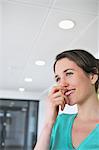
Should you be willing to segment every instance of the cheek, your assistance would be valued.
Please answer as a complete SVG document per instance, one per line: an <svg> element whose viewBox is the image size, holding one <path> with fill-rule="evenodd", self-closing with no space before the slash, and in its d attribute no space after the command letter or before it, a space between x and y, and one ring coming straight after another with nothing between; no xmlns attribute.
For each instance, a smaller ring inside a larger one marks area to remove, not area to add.
<svg viewBox="0 0 99 150"><path fill-rule="evenodd" d="M85 93L90 91L91 89L91 82L89 78L87 77L82 77L80 80L79 78L77 83L79 84L77 84L80 90L81 88L82 92L86 92Z"/></svg>
<svg viewBox="0 0 99 150"><path fill-rule="evenodd" d="M84 76L78 76L74 78L73 77L71 81L70 81L73 87L74 85L76 89L77 87L79 90L79 88L83 89L83 90L88 88L91 84L90 79L88 77Z"/></svg>
<svg viewBox="0 0 99 150"><path fill-rule="evenodd" d="M73 86L78 86L81 82L80 78L76 77L73 77L69 79L69 83Z"/></svg>
<svg viewBox="0 0 99 150"><path fill-rule="evenodd" d="M71 76L73 77L68 79L69 85L71 85L71 86L76 88L80 90L81 89L85 90L84 89L86 90L89 86L90 87L91 86L91 82L89 78L87 77L89 76L87 76L82 72L75 74L75 76Z"/></svg>

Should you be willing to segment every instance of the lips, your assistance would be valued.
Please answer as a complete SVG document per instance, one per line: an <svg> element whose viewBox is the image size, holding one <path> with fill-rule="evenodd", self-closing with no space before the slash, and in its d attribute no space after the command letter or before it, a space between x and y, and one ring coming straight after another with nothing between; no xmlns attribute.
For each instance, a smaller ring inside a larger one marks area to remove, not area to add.
<svg viewBox="0 0 99 150"><path fill-rule="evenodd" d="M72 94L73 93L75 89L71 89L66 91L65 91L64 95L68 96Z"/></svg>

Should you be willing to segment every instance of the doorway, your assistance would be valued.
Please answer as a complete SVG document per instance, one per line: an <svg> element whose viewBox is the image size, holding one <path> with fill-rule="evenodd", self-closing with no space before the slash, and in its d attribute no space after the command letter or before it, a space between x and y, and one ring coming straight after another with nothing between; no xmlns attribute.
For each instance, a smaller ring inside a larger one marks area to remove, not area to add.
<svg viewBox="0 0 99 150"><path fill-rule="evenodd" d="M24 101L6 100L0 100L0 140L0 149L3 150L32 150L36 140L37 128L37 110L38 108L34 106L38 106L36 102L28 101ZM32 107L32 108L30 107L31 105ZM34 128L35 130L35 131L33 130ZM34 121L33 119L34 117ZM31 133L30 131L31 129ZM36 109L33 109L34 108Z"/></svg>

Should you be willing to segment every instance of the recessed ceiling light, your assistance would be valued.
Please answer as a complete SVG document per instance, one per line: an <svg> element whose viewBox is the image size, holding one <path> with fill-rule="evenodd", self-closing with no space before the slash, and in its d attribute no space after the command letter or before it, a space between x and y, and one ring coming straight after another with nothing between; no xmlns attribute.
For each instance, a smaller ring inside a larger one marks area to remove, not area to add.
<svg viewBox="0 0 99 150"><path fill-rule="evenodd" d="M63 29L72 29L74 26L75 25L73 21L71 20L64 20L59 23L59 27Z"/></svg>
<svg viewBox="0 0 99 150"><path fill-rule="evenodd" d="M45 65L45 61L39 60L35 61L35 64L39 66L44 66Z"/></svg>
<svg viewBox="0 0 99 150"><path fill-rule="evenodd" d="M32 78L25 78L24 81L27 82L32 82Z"/></svg>
<svg viewBox="0 0 99 150"><path fill-rule="evenodd" d="M19 88L20 93L21 92L24 92L25 89L23 88Z"/></svg>

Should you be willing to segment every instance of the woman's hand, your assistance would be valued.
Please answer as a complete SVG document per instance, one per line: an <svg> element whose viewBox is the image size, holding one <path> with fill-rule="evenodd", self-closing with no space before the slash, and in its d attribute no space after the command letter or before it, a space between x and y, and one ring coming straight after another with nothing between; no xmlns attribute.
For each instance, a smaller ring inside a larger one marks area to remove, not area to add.
<svg viewBox="0 0 99 150"><path fill-rule="evenodd" d="M64 111L64 108L67 103L66 100L67 102L66 98L67 99L65 95L64 94L64 88L63 88L59 86L54 86L56 87L53 87L48 96L47 101L47 106L46 110L47 108L46 119L47 123L52 124L53 125L55 121L59 111L59 105L62 111L63 109Z"/></svg>

